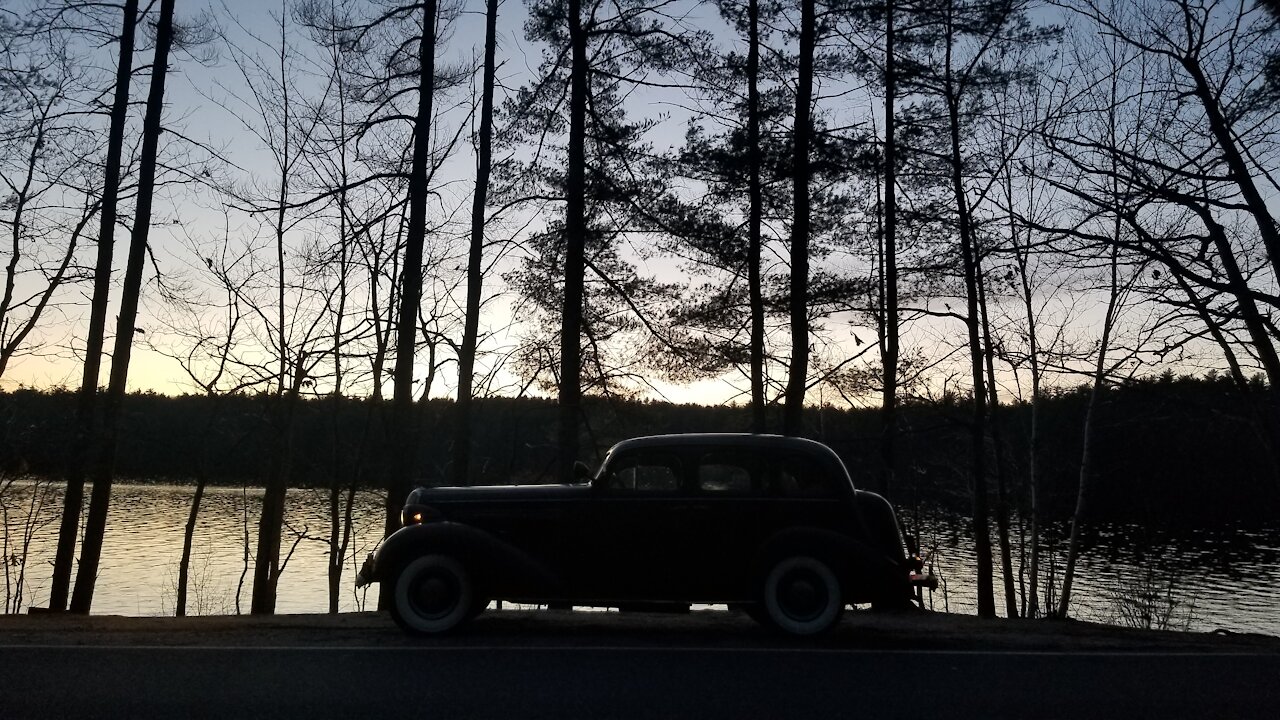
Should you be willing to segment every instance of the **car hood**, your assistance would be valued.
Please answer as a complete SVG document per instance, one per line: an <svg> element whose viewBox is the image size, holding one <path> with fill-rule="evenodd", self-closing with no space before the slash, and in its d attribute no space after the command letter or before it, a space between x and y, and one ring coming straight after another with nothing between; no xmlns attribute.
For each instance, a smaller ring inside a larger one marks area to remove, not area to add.
<svg viewBox="0 0 1280 720"><path fill-rule="evenodd" d="M407 504L428 504L442 502L505 501L567 499L582 497L591 493L591 486L587 484L563 485L511 485L417 488L409 496Z"/></svg>

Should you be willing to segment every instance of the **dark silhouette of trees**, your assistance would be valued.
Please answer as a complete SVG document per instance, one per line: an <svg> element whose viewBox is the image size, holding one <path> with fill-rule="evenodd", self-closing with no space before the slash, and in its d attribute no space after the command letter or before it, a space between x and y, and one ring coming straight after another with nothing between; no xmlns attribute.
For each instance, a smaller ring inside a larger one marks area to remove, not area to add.
<svg viewBox="0 0 1280 720"><path fill-rule="evenodd" d="M1275 389L1276 336L1260 309L1275 304L1257 289L1276 276L1267 237L1276 224L1268 211L1260 211L1255 173L1264 174L1274 107L1264 75L1274 45L1271 21L1260 22L1258 11L1224 3L1106 4L1087 1L1065 5L1102 37L1092 54L1081 53L1077 66L1088 69L1059 112L1071 121L1044 131L1048 147L1067 164L1063 176L1050 179L1056 188L1082 206L1077 218L1059 232L1080 242L1106 248L1113 259L1120 252L1134 267L1148 266L1141 279L1123 282L1171 309L1160 315L1145 344L1159 357L1181 353L1193 339L1208 335L1227 359L1236 390L1256 404L1251 414L1263 445L1274 447L1274 393L1255 397L1237 362L1235 346L1244 348ZM1077 499L1058 614L1068 613L1078 534L1097 491L1092 409L1086 415ZM1124 357L1104 364L1099 357L1094 372L1096 386L1111 381ZM1133 353L1132 342L1118 348Z"/></svg>
<svg viewBox="0 0 1280 720"><path fill-rule="evenodd" d="M320 120L312 114L301 112L291 60L296 53L292 46L288 2L282 2L277 22L278 34L274 40L258 40L269 48L269 61L245 50L232 46L233 58L250 92L241 102L250 109L241 120L249 131L259 137L273 159L275 187L262 193L274 192L274 197L255 210L266 219L273 257L271 264L273 279L263 299L248 303L265 327L271 361L255 369L261 382L273 389L269 412L273 451L266 473L262 512L259 517L251 596L251 612L258 615L274 613L279 578L284 569L281 550L287 488L294 457L296 411L300 396L322 358L323 324L326 314L318 307L302 313L308 294L320 295L304 281L296 284L297 300L293 297L295 285L290 283L287 235L302 219L291 211L312 142Z"/></svg>
<svg viewBox="0 0 1280 720"><path fill-rule="evenodd" d="M628 123L623 103L627 95L651 84L647 75L665 70L677 56L678 45L662 24L664 5L632 1L614 5L575 1L534 3L526 30L529 38L549 46L535 80L507 103L504 143L529 142L541 149L531 162L507 166L504 197L564 203L564 215L532 238L533 256L508 277L520 294L540 309L541 333L522 349L523 373L556 388L559 407L557 476L571 481L580 451L581 403L584 392L613 393L626 381L644 381L630 368L647 360L643 356L619 362L609 356L611 344L626 336L670 347L652 319L651 306L659 302L663 289L637 274L619 248L625 233L646 231L653 223L646 205L663 194L643 138L652 122ZM547 342L549 318L559 315L558 343ZM551 145L558 136L565 138L563 146Z"/></svg>
<svg viewBox="0 0 1280 720"><path fill-rule="evenodd" d="M367 309L361 328L352 330L361 343L370 343L368 384L373 397L381 402L387 374L393 387L390 407L367 418L362 435L381 424L386 436L379 469L387 489L385 527L387 534L399 527L399 507L414 482L425 403L442 360L436 356L446 339L436 327L436 312L423 315L424 274L430 266L434 282L440 258L424 251L430 228L428 203L435 174L458 140L458 134L439 133L438 96L460 82L463 73L437 65L438 40L457 10L431 1L424 3L389 3L364 14L343 12L316 2L304 6L304 21L322 41L352 55L351 92L359 113L348 140L366 169L363 176L351 177L346 170L306 202L337 197L349 211L352 192L387 185L393 199L378 210L378 198L373 198L368 217L350 227L357 264L369 272L364 292ZM414 374L418 348L427 346L429 368L417 403Z"/></svg>
<svg viewBox="0 0 1280 720"><path fill-rule="evenodd" d="M1247 350L1267 375L1270 391L1258 398L1259 439L1277 453L1275 439L1280 421L1280 359L1276 347L1280 332L1264 317L1279 305L1272 294L1258 291L1280 277L1280 231L1262 193L1268 173L1277 98L1269 71L1276 56L1277 31L1274 19L1261 10L1224 2L1143 4L1131 12L1088 0L1067 6L1119 42L1136 61L1158 68L1163 86L1153 80L1143 87L1158 120L1189 129L1185 136L1119 148L1100 148L1083 138L1060 138L1061 145L1096 150L1116 164L1116 171L1137 188L1113 204L1138 239L1132 246L1165 266L1171 282L1184 282L1198 294L1200 288L1234 300L1231 316L1244 326ZM1183 242L1167 242L1160 220L1181 214L1201 227ZM1270 269L1266 274L1252 264L1255 259ZM1176 288L1172 295L1186 297L1186 288ZM1146 212L1146 207L1161 207L1163 213ZM1187 152L1183 144L1193 144L1197 152ZM1242 222L1253 227L1242 233Z"/></svg>
<svg viewBox="0 0 1280 720"><path fill-rule="evenodd" d="M668 337L686 352L671 354L672 364L665 370L677 381L717 375L736 370L746 377L753 433L768 430L768 408L778 389L770 380L768 364L777 360L767 334L768 323L785 312L785 296L775 288L776 272L765 261L766 247L780 240L768 225L782 222L790 207L790 194L785 187L789 168L786 121L795 110L782 79L788 64L781 49L768 46L772 27L781 19L781 7L769 2L728 0L717 4L718 12L736 29L736 43L722 50L710 44L691 55L688 72L692 90L705 104L690 121L684 144L670 163L670 172L696 187L680 197L673 195L661 206L663 230L671 235L670 254L689 259L687 271L693 276L686 292L666 316Z"/></svg>

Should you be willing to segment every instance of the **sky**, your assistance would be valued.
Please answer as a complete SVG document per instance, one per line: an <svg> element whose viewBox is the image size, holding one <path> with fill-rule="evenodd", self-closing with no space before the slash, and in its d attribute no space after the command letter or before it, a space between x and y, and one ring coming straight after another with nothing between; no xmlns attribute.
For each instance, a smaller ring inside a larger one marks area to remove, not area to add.
<svg viewBox="0 0 1280 720"><path fill-rule="evenodd" d="M192 139L225 155L234 165L225 171L241 189L255 183L270 189L274 172L270 156L233 114L245 108L234 96L243 93L243 84L224 42L215 39L191 52L175 56L167 92L166 124ZM220 199L207 189L189 187L162 191L151 237L156 266L172 283L198 282L202 258L189 247L192 242L207 247L229 232L240 237L239 242L264 241L261 229L252 231L253 220L242 212L225 219L220 209ZM68 307L68 320L53 336L49 352L14 359L0 386L79 386L82 323L74 307ZM165 344L165 333L157 318L162 309L152 283L144 287L144 313L139 322L146 337L135 346L130 368L130 389L170 393L197 391L176 362L151 346ZM281 2L178 0L178 16L201 27L219 27L240 47L253 47L249 33L273 38ZM525 83L538 63L541 48L523 39L524 4L516 0L505 0L501 6L499 34L500 81L508 91ZM464 65L475 61L484 34L479 0L469 0L437 55L441 65ZM742 399L743 386L739 378L705 380L684 386L653 380L653 390L661 398L681 402L715 403ZM442 209L465 206L471 190L473 158L464 149L445 166L436 184ZM961 327L949 319L915 323L907 330L906 345L943 353L961 344ZM649 117L663 111L671 115L650 134L658 147L675 145L683 135L687 111L657 93L642 98L639 112ZM1074 317L1072 334L1087 343L1100 312L1098 298L1076 297L1065 299L1057 314ZM874 330L848 318L839 318L832 328L836 352L857 353L860 342L874 340ZM503 333L499 328L510 327L511 304L497 302L485 322L496 333L488 340L490 350L514 344L519 325ZM686 21L695 26L722 27L710 8L691 9ZM636 258L644 269L664 279L670 278L674 263ZM320 231L306 224L290 232L290 243L307 242ZM943 369L933 390L953 388L959 370ZM454 384L447 366L433 395L450 395ZM133 97L140 104L146 87L145 77L134 84ZM1018 378L1010 374L1004 378L1007 390L1018 390ZM73 293L82 298L88 294L88 286L78 286ZM117 250L116 273L121 273L123 250ZM150 61L145 51L134 61L139 64Z"/></svg>
<svg viewBox="0 0 1280 720"><path fill-rule="evenodd" d="M223 39L217 38L188 52L175 52L166 88L165 125L227 156L236 166L230 172L238 185L259 183L271 186L275 172L270 155L235 115L252 109L234 96L244 93L244 82ZM157 199L150 244L159 270L177 280L195 266L188 244L204 242L225 232L244 232L251 221L243 215L227 221L209 191L161 189ZM271 52L253 41L250 34L274 41L283 3L242 0L197 1L179 0L176 10L178 21L204 28L216 27L231 41L253 53ZM44 352L16 357L0 381L0 388L80 386L83 324L71 308L68 323ZM156 334L156 322L147 316L158 309L150 267L138 326L151 334L135 344L130 364L129 389L173 393L199 391L176 361L152 348L165 342ZM525 6L517 0L503 0L499 13L499 81L510 90L524 83L539 60L540 48L524 39ZM474 63L483 49L483 3L470 0L456 19L437 54L438 64L459 66ZM720 402L732 398L739 391L716 380L681 386L656 381L653 387L667 399L692 402ZM469 198L474 175L472 157L465 148L443 168L437 186L459 204ZM127 231L118 231L112 317L127 243ZM140 115L147 87L146 75L137 78L131 90L136 115ZM670 144L678 141L684 130L679 120L668 120ZM150 48L135 54L135 67L150 62ZM87 284L74 292L87 303ZM437 393L449 394L453 383L450 378ZM490 341L499 345L515 340L496 336ZM507 325L504 316L491 319L493 326ZM114 55L99 54L96 59L104 64ZM308 230L291 233L293 243ZM511 311L498 304L495 311L500 315ZM81 262L92 262L87 252Z"/></svg>

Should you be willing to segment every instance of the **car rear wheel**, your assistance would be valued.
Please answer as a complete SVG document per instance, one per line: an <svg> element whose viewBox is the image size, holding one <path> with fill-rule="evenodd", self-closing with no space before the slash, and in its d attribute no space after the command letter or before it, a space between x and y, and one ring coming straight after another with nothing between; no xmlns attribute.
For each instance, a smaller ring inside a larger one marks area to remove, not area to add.
<svg viewBox="0 0 1280 720"><path fill-rule="evenodd" d="M475 591L472 581L462 564L453 558L441 555L424 555L409 562L396 578L391 611L393 618L402 629L417 634L439 634L449 632L473 616Z"/></svg>
<svg viewBox="0 0 1280 720"><path fill-rule="evenodd" d="M793 635L816 635L830 630L840 618L844 605L839 579L826 563L813 557L798 555L785 558L773 565L765 578L762 602L764 612L772 625Z"/></svg>

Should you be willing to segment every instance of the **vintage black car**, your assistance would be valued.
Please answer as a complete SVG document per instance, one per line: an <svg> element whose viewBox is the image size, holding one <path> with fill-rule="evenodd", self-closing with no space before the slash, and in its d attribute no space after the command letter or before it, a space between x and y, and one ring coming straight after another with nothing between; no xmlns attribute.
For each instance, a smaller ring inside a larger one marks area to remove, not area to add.
<svg viewBox="0 0 1280 720"><path fill-rule="evenodd" d="M841 459L825 445L804 439L764 435L686 434L636 438L614 445L593 478L586 471L580 484L419 488L410 493L402 513L403 527L384 540L363 568L356 583L394 583L392 617L406 631L422 634L447 633L481 612L495 598L522 603L625 607L636 604L726 604L744 609L756 619L793 634L820 634L836 624L846 604L909 606L915 584L924 584L919 558L907 556L893 509L881 496L855 488Z"/></svg>

